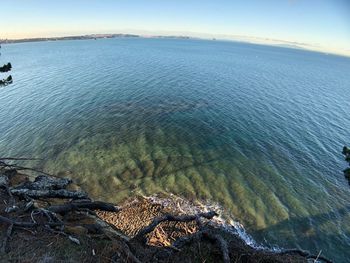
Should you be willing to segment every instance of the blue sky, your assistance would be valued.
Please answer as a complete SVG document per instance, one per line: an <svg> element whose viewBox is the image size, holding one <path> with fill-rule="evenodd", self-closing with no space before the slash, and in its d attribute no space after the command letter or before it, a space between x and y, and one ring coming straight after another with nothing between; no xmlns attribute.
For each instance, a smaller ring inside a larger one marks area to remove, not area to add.
<svg viewBox="0 0 350 263"><path fill-rule="evenodd" d="M232 0L129 0L62 0L58 1L36 0L0 0L1 15L0 38L12 38L71 35L95 33L115 33L164 34L181 34L199 36L214 36L226 38L234 38L234 36L244 36L273 39L304 43L327 50L336 50L350 53L350 0L248 0L244 1Z"/></svg>

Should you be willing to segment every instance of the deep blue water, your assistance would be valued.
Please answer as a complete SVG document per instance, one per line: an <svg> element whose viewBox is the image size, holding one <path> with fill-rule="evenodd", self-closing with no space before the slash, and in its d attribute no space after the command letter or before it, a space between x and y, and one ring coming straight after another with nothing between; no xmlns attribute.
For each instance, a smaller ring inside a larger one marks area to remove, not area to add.
<svg viewBox="0 0 350 263"><path fill-rule="evenodd" d="M350 58L278 47L218 41L151 39L124 39L45 42L3 45L1 62L12 61L14 84L0 89L0 154L10 156L30 156L44 158L38 165L51 172L67 174L73 177L96 197L118 202L132 194L152 194L160 192L170 192L193 199L209 200L223 205L247 230L258 242L268 246L299 247L327 256L339 262L345 262L350 255L350 189L341 171L347 166L341 154L342 146L350 143Z"/></svg>

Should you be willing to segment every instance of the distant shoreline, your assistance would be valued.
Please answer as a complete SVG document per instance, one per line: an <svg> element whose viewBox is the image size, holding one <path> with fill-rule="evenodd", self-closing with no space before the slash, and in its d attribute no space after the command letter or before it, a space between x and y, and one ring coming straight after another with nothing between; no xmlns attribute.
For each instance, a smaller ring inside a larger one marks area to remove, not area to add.
<svg viewBox="0 0 350 263"><path fill-rule="evenodd" d="M87 40L96 39L107 38L128 37L140 37L139 35L127 34L103 34L95 35L90 35L71 36L57 37L47 37L33 38L13 39L2 39L0 40L0 44L22 43L27 42L34 42L51 41L72 40Z"/></svg>
<svg viewBox="0 0 350 263"><path fill-rule="evenodd" d="M0 39L0 44L24 43L29 42L37 42L52 41L73 40L91 40L117 38L140 38L144 37L157 38L161 38L182 39L194 39L194 38L187 36L145 36L133 34L91 34L89 35L68 36L58 37L42 37L34 38L12 39Z"/></svg>
<svg viewBox="0 0 350 263"><path fill-rule="evenodd" d="M270 46L290 49L301 50L312 52L320 53L325 55L329 55L338 56L345 58L350 58L350 55L336 52L327 52L320 50L310 48L291 43L292 44L284 43L269 43L257 42L241 39L232 39L210 38L205 38L188 36L176 35L150 35L128 34L89 34L87 35L68 36L56 37L40 37L34 38L12 39L0 39L0 45L5 44L15 44L20 43L39 42L52 41L75 40L92 40L103 39L126 38L139 38L162 39L172 39L195 40L217 41L232 42L246 43L248 44Z"/></svg>

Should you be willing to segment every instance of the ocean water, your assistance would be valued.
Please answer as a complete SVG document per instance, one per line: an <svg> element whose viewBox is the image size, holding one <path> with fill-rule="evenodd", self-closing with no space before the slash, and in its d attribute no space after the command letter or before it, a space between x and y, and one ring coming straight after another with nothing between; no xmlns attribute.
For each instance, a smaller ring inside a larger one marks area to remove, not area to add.
<svg viewBox="0 0 350 263"><path fill-rule="evenodd" d="M317 254L322 249L322 254L338 262L346 262L350 255L350 189L342 173L346 165L341 154L342 146L350 144L350 58L286 48L231 42L165 39L123 38L97 40L44 42L3 45L1 62L12 61L14 84L0 89L0 154L8 156L30 156L44 159L30 165L42 167L48 172L71 176L97 198L117 202L136 194L172 193L186 198L204 200L222 205L246 230L258 243L268 247L303 248Z"/></svg>

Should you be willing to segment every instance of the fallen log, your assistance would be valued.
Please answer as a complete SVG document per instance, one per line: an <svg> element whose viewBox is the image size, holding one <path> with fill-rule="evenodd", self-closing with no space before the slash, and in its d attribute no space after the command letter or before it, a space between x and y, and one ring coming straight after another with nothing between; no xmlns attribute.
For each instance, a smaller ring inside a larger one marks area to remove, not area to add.
<svg viewBox="0 0 350 263"><path fill-rule="evenodd" d="M121 262L130 263L141 263L141 262L131 251L129 247L126 243L122 241L121 243L119 240L118 244L120 251L114 254L110 261L113 263ZM113 244L116 244L116 240L111 240L115 243Z"/></svg>
<svg viewBox="0 0 350 263"><path fill-rule="evenodd" d="M39 190L57 190L66 188L71 182L72 184L72 180L67 178L55 178L44 175L40 175L35 178L34 182L27 182L22 185L18 187L16 187L16 189L20 189Z"/></svg>
<svg viewBox="0 0 350 263"><path fill-rule="evenodd" d="M196 221L194 220L199 221L200 218L212 219L213 217L218 215L215 211L211 211L206 213L201 213L194 215L184 215L176 216L168 214L154 219L151 224L144 228L140 230L136 236L134 237L135 239L140 238L145 235L151 232L161 223L167 221L185 222Z"/></svg>
<svg viewBox="0 0 350 263"><path fill-rule="evenodd" d="M54 205L47 208L47 210L48 210L55 213L64 214L68 212L81 209L100 210L113 212L117 212L120 210L113 205L114 204L104 202L96 201L95 202L91 201L92 202L76 202L68 203L61 205Z"/></svg>
<svg viewBox="0 0 350 263"><path fill-rule="evenodd" d="M80 191L69 191L64 189L56 190L41 190L21 189L17 189L15 188L10 190L13 195L22 196L27 196L35 199L42 198L62 198L77 199L81 199L88 198L88 194L86 192Z"/></svg>

